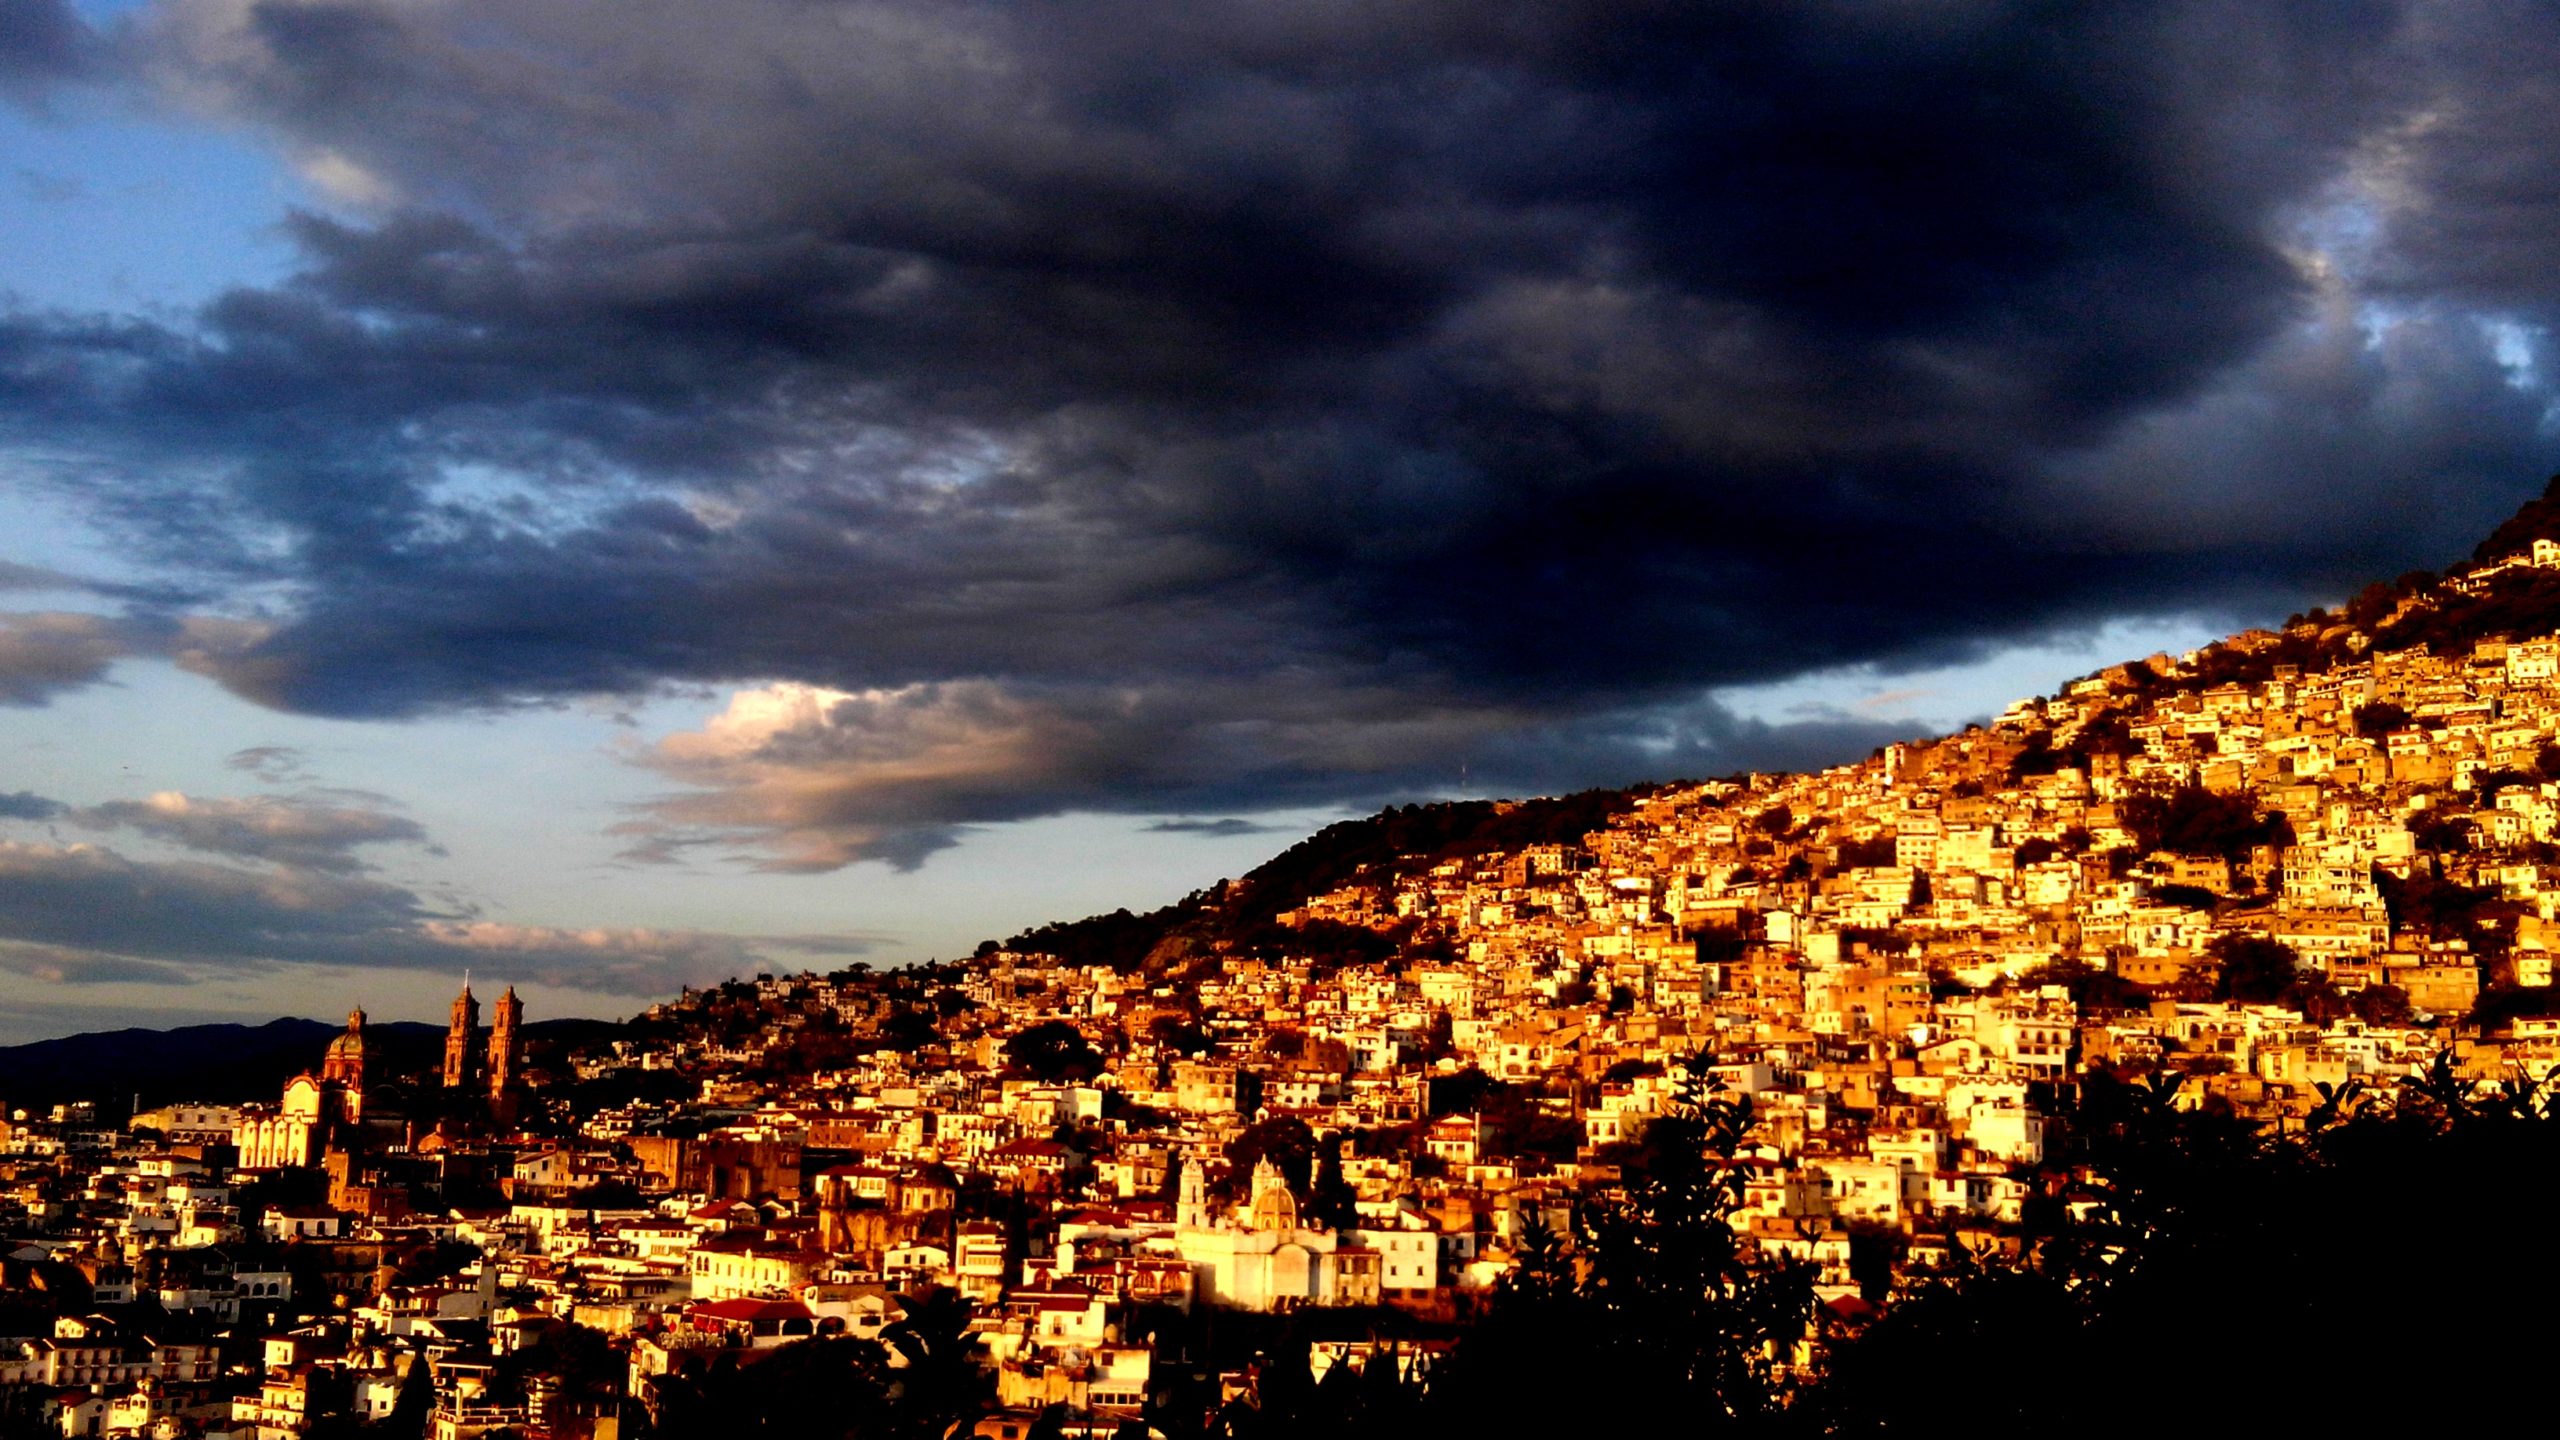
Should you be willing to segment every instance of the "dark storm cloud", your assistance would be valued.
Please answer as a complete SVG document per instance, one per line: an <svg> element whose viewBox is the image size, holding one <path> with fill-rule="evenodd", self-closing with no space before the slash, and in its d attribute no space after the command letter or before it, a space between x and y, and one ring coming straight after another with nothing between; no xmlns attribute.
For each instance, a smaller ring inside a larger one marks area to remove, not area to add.
<svg viewBox="0 0 2560 1440"><path fill-rule="evenodd" d="M2440 82L2394 126L2368 136L2359 163L2376 181L2388 242L2377 246L2378 278L2411 301L2454 299L2547 323L2556 297L2553 263L2560 255L2550 216L2560 193L2550 169L2560 130L2560 26L2537 4L2498 2L2414 12L2415 44Z"/></svg>
<svg viewBox="0 0 2560 1440"><path fill-rule="evenodd" d="M1485 784L1541 788L1840 755L1879 731L1741 725L1702 691L1850 663L1935 664L2112 614L2289 605L2310 588L2450 558L2547 469L2546 384L2501 363L2479 306L2530 327L2548 313L2555 134L2543 57L2560 25L2541 9L2372 3L1586 4L633 4L200 1L119 29L115 54L180 104L267 132L369 220L297 218L298 278L216 301L190 327L26 314L0 321L0 431L44 447L60 486L192 587L262 600L159 649L266 705L379 717L687 682L807 681L849 699L748 745L707 732L649 755L686 787L634 821L644 859L744 841L783 869L922 859L966 826L1078 808L1221 813ZM26 694L94 680L107 661L73 647Z"/></svg>

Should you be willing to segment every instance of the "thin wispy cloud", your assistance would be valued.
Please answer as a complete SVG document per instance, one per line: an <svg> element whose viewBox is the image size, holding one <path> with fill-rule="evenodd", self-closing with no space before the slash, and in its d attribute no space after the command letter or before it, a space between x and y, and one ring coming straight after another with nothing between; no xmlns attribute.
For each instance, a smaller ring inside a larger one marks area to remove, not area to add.
<svg viewBox="0 0 2560 1440"><path fill-rule="evenodd" d="M320 966L482 973L595 992L652 996L757 968L761 951L741 937L628 927L569 928L508 923L441 912L407 887L350 874L205 862L140 860L106 847L0 841L0 969L63 983L155 983L185 985Z"/></svg>
<svg viewBox="0 0 2560 1440"><path fill-rule="evenodd" d="M1254 834L1273 833L1279 828L1240 818L1229 817L1210 820L1186 818L1166 819L1143 827L1147 833L1184 834L1210 838L1224 838Z"/></svg>

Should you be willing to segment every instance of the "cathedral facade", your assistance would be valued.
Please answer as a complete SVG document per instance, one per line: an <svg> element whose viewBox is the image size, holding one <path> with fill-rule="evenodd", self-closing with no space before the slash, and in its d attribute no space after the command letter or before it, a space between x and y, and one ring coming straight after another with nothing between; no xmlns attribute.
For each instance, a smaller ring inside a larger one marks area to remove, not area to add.
<svg viewBox="0 0 2560 1440"><path fill-rule="evenodd" d="M277 1107L246 1107L232 1134L240 1168L254 1170L316 1165L331 1136L361 1124L364 1115L366 1055L365 1013L360 1008L350 1013L346 1031L332 1040L319 1071L299 1073L285 1085Z"/></svg>
<svg viewBox="0 0 2560 1440"><path fill-rule="evenodd" d="M1185 1162L1179 1185L1174 1241L1181 1259L1194 1269L1200 1299L1253 1310L1283 1310L1305 1305L1377 1304L1381 1297L1379 1254L1349 1243L1339 1231L1301 1226L1294 1197L1281 1171L1265 1156L1254 1168L1249 1199L1235 1215L1217 1215L1208 1201L1204 1174L1196 1160Z"/></svg>
<svg viewBox="0 0 2560 1440"><path fill-rule="evenodd" d="M245 1106L231 1134L243 1170L319 1166L330 1148L361 1149L368 1102L366 1016L360 1008L350 1013L346 1031L332 1039L319 1068L288 1080L276 1106ZM484 1047L477 1032L479 1008L466 982L454 1005L444 1054L443 1081L449 1089L484 1084L493 1103L507 1101L522 1085L522 1003L511 987L495 1002L493 1020ZM397 1134L401 1108L394 1102L372 1128Z"/></svg>
<svg viewBox="0 0 2560 1440"><path fill-rule="evenodd" d="M444 1051L443 1084L448 1089L463 1089L484 1081L491 1097L506 1096L521 1085L521 1030L523 1007L511 985L497 1001L485 1047L479 1042L479 1005L466 978L462 990L453 1003Z"/></svg>

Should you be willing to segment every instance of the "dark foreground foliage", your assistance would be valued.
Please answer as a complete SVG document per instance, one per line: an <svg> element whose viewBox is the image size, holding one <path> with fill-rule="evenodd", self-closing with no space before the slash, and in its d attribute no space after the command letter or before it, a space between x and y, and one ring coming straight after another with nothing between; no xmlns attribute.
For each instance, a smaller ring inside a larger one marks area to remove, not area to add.
<svg viewBox="0 0 2560 1440"><path fill-rule="evenodd" d="M2171 1085L2089 1080L2068 1122L2086 1181L2044 1202L2031 1255L2015 1265L1975 1261L1904 1296L1867 1332L1840 1344L1788 1427L1809 1434L1899 1434L1923 1427L1952 1385L1966 1396L1966 1421L1999 1433L2135 1434L2170 1428L2213 1434L2451 1432L2512 1418L2522 1402L2518 1385L2549 1338L2517 1306L2560 1276L2560 1239L2526 1201L2560 1175L2560 1115L2548 1086L2516 1086L2478 1100L2446 1067L2389 1095L2349 1087L2292 1133L2280 1134L2225 1114L2176 1107Z"/></svg>
<svg viewBox="0 0 2560 1440"><path fill-rule="evenodd" d="M745 1436L789 1437L793 1440L934 1440L967 1427L991 1407L992 1388L979 1366L977 1338L969 1332L974 1308L948 1289L908 1298L908 1314L877 1341L837 1336L796 1342L760 1355L742 1351L717 1352L711 1364L663 1387L656 1417L632 1415L626 1433L656 1440L732 1440Z"/></svg>
<svg viewBox="0 0 2560 1440"><path fill-rule="evenodd" d="M1619 1204L1601 1208L1567 1248L1558 1237L1531 1237L1525 1262L1489 1311L1426 1378L1393 1373L1264 1386L1260 1404L1232 1404L1201 1433L1242 1437L1524 1436L1650 1434L1789 1436L2462 1433L2533 1413L2549 1331L2536 1315L2560 1272L2560 1232L2540 1214L2560 1166L2560 1114L2551 1085L2514 1084L2482 1098L2443 1066L2388 1093L2350 1087L2283 1134L2215 1110L2179 1107L2173 1084L2087 1079L2058 1121L2074 1176L2038 1197L2019 1254L1964 1253L1944 1273L1905 1283L1876 1319L1856 1327L1813 1305L1802 1273L1745 1260L1722 1221L1737 1197L1727 1149L1746 1118L1740 1107L1699 1095L1653 1137ZM1819 1370L1790 1374L1795 1336L1822 1336ZM1303 1377L1303 1358L1272 1361L1274 1373Z"/></svg>

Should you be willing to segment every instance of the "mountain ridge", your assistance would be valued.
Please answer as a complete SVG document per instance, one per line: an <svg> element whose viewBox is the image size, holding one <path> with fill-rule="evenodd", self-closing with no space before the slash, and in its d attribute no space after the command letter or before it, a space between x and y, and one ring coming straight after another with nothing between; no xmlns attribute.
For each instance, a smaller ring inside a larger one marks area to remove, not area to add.
<svg viewBox="0 0 2560 1440"><path fill-rule="evenodd" d="M215 1022L164 1028L138 1026L79 1033L0 1048L0 1108L38 1109L73 1099L148 1106L185 1100L221 1104L273 1099L288 1078L314 1067L329 1040L344 1029L343 1024L302 1017L280 1017L259 1023ZM370 1073L387 1078L422 1075L440 1062L445 1028L420 1021L381 1021L366 1024ZM529 1042L572 1037L589 1027L618 1027L619 1022L564 1018L527 1024ZM100 1081L111 1075L114 1089L101 1092Z"/></svg>

